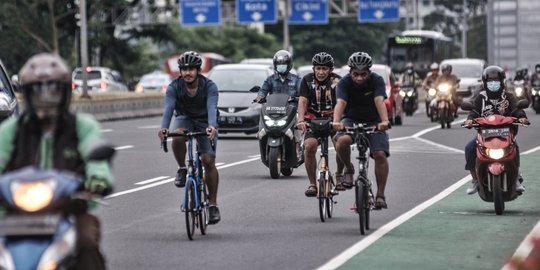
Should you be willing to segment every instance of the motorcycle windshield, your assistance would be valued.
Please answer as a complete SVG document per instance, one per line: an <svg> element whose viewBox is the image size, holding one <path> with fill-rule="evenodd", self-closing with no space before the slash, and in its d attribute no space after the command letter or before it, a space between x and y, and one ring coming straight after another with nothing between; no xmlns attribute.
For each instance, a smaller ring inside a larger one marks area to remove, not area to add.
<svg viewBox="0 0 540 270"><path fill-rule="evenodd" d="M264 114L269 116L273 118L280 117L281 117L287 114L289 95L285 94L272 94L268 96L267 97L267 101L264 106L263 109Z"/></svg>

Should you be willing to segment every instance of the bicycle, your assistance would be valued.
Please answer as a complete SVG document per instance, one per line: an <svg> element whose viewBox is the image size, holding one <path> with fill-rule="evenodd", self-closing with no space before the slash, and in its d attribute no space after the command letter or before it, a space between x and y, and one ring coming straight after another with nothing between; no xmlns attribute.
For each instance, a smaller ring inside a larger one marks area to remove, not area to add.
<svg viewBox="0 0 540 270"><path fill-rule="evenodd" d="M370 213L374 208L375 204L375 198L372 191L372 183L368 176L370 150L370 143L367 135L377 133L376 126L360 123L358 124L354 124L353 127L347 127L345 133L353 136L358 152L357 160L359 161L358 168L358 175L354 183L355 189L355 210L359 216L359 225L361 234L364 235L366 230L370 229L369 225Z"/></svg>
<svg viewBox="0 0 540 270"><path fill-rule="evenodd" d="M308 128L316 137L321 147L321 152L318 167L319 168L317 184L317 195L319 203L319 213L321 222L325 222L326 218L332 218L334 201L333 196L338 194L335 191L335 183L329 168L328 151L328 139L331 135L332 127L330 118L318 118L310 121Z"/></svg>
<svg viewBox="0 0 540 270"><path fill-rule="evenodd" d="M194 240L195 228L198 227L202 235L206 235L209 217L209 200L208 189L204 177L204 173L198 149L198 144L196 144L196 151L194 156L193 149L193 139L199 136L207 136L207 132L189 132L185 133L169 132L164 134L164 138L162 142L162 147L164 152L168 152L167 145L167 138L185 136L188 140L188 151L187 174L183 202L181 206L181 211L185 213L185 217L187 233L190 240Z"/></svg>

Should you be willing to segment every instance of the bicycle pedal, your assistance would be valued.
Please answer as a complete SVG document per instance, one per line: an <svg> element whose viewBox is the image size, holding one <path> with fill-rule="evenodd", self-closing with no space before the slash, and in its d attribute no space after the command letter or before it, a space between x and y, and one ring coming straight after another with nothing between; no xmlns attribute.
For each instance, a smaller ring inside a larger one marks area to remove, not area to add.
<svg viewBox="0 0 540 270"><path fill-rule="evenodd" d="M330 194L334 196L339 195L339 192L335 190L331 190L330 193Z"/></svg>

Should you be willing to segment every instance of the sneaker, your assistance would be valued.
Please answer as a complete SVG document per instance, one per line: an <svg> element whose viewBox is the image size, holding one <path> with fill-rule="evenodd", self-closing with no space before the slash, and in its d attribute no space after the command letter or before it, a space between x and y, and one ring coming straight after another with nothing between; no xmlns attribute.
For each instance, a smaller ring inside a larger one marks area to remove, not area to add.
<svg viewBox="0 0 540 270"><path fill-rule="evenodd" d="M211 224L215 224L219 222L220 220L220 216L219 209L217 206L213 205L212 204L209 208L209 219L208 223Z"/></svg>
<svg viewBox="0 0 540 270"><path fill-rule="evenodd" d="M470 186L468 187L466 192L467 192L468 195L471 195L477 192L478 190L479 184L477 180L475 179L474 178L471 182Z"/></svg>
<svg viewBox="0 0 540 270"><path fill-rule="evenodd" d="M185 187L187 172L187 168L181 168L179 169L178 169L174 183L175 185L176 186L180 188Z"/></svg>
<svg viewBox="0 0 540 270"><path fill-rule="evenodd" d="M525 191L525 189L521 182L523 180L521 179L520 179L521 181L517 181L516 184L516 192L519 196L520 195Z"/></svg>

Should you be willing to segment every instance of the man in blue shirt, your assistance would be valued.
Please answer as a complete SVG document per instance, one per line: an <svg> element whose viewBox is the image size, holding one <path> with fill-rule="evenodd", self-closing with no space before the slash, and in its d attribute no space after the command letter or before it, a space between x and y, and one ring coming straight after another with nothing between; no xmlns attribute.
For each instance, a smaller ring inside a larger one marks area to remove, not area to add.
<svg viewBox="0 0 540 270"><path fill-rule="evenodd" d="M377 126L379 133L369 134L370 148L371 157L375 160L375 173L377 184L377 192L375 205L375 209L387 208L385 197L384 193L388 175L389 167L387 159L389 155L389 139L385 130L389 129L389 124L387 112L384 102L386 95L384 79L380 76L370 71L370 69L373 63L371 58L366 52L355 52L348 58L348 65L350 68L350 73L344 76L338 84L336 92L337 102L334 111L333 121L334 129L339 130L343 130L346 126L351 127L355 123L372 123ZM350 160L351 150L350 146L353 142L353 138L342 132L338 132L336 136L336 150L338 158L345 164L344 178L341 184L346 188L351 188L353 184L354 168Z"/></svg>
<svg viewBox="0 0 540 270"><path fill-rule="evenodd" d="M280 50L276 52L273 58L273 62L275 74L268 77L264 82L256 97L256 102L258 102L269 94L283 93L287 94L292 97L298 97L297 91L300 83L300 78L296 75L289 72L292 68L292 56L288 51L284 50Z"/></svg>
<svg viewBox="0 0 540 270"><path fill-rule="evenodd" d="M200 74L202 62L200 55L192 51L187 51L180 56L178 62L181 76L171 82L166 91L163 117L159 134L161 140L168 131L172 116L175 110L174 131L179 132L198 132L206 130L208 138L197 137L197 141L205 174L204 176L209 190L209 224L215 224L220 221L220 214L217 205L217 194L219 177L215 162L217 139L217 112L218 90L214 82ZM185 163L186 150L186 137L174 137L172 144L173 153L179 166L174 183L177 187L185 187L187 169Z"/></svg>

